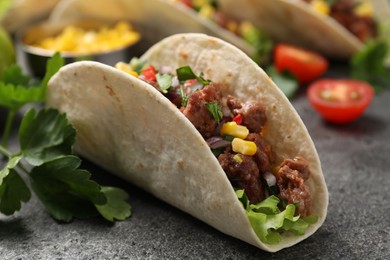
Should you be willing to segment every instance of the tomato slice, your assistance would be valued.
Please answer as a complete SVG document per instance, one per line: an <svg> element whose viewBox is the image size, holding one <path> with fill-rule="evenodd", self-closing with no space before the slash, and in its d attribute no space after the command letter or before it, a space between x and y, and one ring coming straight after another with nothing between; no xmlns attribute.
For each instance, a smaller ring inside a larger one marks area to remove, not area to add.
<svg viewBox="0 0 390 260"><path fill-rule="evenodd" d="M309 101L319 114L323 116L328 121L336 123L346 123L354 121L361 116L361 115L369 105L374 95L374 90L372 86L366 82L348 79L321 79L314 82L308 87L308 91L307 93Z"/></svg>
<svg viewBox="0 0 390 260"><path fill-rule="evenodd" d="M310 51L298 48L290 45L282 44L276 44L274 51L274 62L276 69L280 72L287 71L294 75L301 84L304 84L310 82L319 77L327 70L328 66L328 61L324 57L317 53Z"/></svg>

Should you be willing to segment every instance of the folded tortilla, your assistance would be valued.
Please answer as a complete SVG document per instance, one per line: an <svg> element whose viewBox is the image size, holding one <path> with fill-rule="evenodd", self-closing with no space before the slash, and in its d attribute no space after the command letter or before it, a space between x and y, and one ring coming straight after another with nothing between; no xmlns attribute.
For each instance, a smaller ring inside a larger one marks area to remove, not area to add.
<svg viewBox="0 0 390 260"><path fill-rule="evenodd" d="M131 22L138 31L142 33L142 41L147 47L162 39L173 34L190 32L203 33L217 37L229 42L237 46L251 57L255 54L255 50L241 38L230 32L222 29L214 23L205 19L201 19L196 12L167 0L145 0L141 1L137 0L60 0L59 4L54 8L49 18L49 22L54 23L72 19L80 19L91 18L116 21L121 20L127 20Z"/></svg>
<svg viewBox="0 0 390 260"><path fill-rule="evenodd" d="M68 118L77 130L76 150L82 155L108 171L144 189L159 198L203 221L224 233L240 239L265 250L272 252L291 246L313 234L323 223L327 213L328 193L317 152L308 132L299 116L288 100L261 68L239 49L219 39L202 34L178 34L167 38L151 47L140 59L156 67L167 66L174 68L189 65L197 73L204 72L204 78L223 84L221 90L224 96L230 94L244 100L257 99L266 107L267 127L264 137L274 150L277 162L300 155L309 162L311 175L306 182L312 193L312 214L318 216L318 221L308 227L304 235L298 236L283 232L281 242L275 245L266 244L260 241L252 228L244 209L220 164L201 135L193 125L171 102L152 86L137 78L109 66L89 61L82 61L65 66L50 80L47 95L47 106L56 108L67 113Z"/></svg>
<svg viewBox="0 0 390 260"><path fill-rule="evenodd" d="M9 5L5 11L4 17L0 17L0 26L4 27L8 31L13 33L17 31L30 23L39 21L47 17L52 9L53 9L59 0L7 0L10 2Z"/></svg>
<svg viewBox="0 0 390 260"><path fill-rule="evenodd" d="M322 14L316 11L302 0L276 0L272 1L266 0L246 0L242 1L228 0L219 0L220 8L226 13L237 19L245 19L249 20L257 26L263 29L277 41L288 43L305 48L317 51L331 58L338 59L347 59L364 47L364 43L361 41L333 18ZM374 11L374 16L381 22L390 19L390 6L389 1L383 0L371 0Z"/></svg>

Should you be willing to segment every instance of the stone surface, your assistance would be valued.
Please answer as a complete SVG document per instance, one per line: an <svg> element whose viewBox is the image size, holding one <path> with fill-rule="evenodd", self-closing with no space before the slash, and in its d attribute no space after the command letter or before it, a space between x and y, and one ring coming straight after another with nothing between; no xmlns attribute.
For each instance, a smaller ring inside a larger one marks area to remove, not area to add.
<svg viewBox="0 0 390 260"><path fill-rule="evenodd" d="M76 220L69 224L59 224L50 217L42 205L35 197L22 207L21 211L10 217L0 216L0 259L255 259L390 259L390 125L390 92L386 91L376 96L366 113L356 122L343 126L330 124L322 120L309 105L305 95L301 95L292 101L295 107L305 123L315 143L322 162L323 170L329 188L330 200L327 220L315 234L304 241L292 247L273 254L262 251L252 246L223 234L175 208L155 198L149 194L106 173L85 161L84 167L94 172L94 177L104 184L118 185L129 192L134 215L126 221L110 224L99 218L87 220Z"/></svg>

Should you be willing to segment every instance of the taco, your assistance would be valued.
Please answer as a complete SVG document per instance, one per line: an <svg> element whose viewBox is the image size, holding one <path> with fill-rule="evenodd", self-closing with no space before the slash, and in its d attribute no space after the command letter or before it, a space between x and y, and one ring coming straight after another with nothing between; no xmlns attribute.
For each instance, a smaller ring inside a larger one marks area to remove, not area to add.
<svg viewBox="0 0 390 260"><path fill-rule="evenodd" d="M261 68L239 49L219 39L202 34L179 34L168 37L152 47L137 61L143 68L138 75L136 66L131 66L129 73L125 73L126 64L117 65L121 70L91 61L76 62L63 67L49 82L47 96L47 106L56 108L65 113L77 130L76 150L83 156L112 173L144 189L157 197L203 221L224 233L240 239L265 250L272 252L291 246L313 234L323 223L327 214L328 194L317 152L304 124L288 100Z"/></svg>
<svg viewBox="0 0 390 260"><path fill-rule="evenodd" d="M200 6L193 4L184 5L182 0L146 0L142 1L134 0L114 0L110 1L102 0L62 0L54 9L50 16L49 21L54 23L62 21L66 19L74 19L97 18L107 20L120 20L125 19L130 21L135 26L137 30L143 33L143 40L145 46L150 46L155 42L173 34L193 32L202 33L215 36L231 43L237 46L258 62L263 64L269 61L269 56L272 46L271 39L248 22L239 24L226 17L214 7L217 4L213 3L213 8L206 0L202 5L202 10L208 10L207 17L201 16L191 8L199 10ZM207 11L201 11L202 14Z"/></svg>
<svg viewBox="0 0 390 260"><path fill-rule="evenodd" d="M2 2L0 5L0 26L4 27L8 31L13 33L30 23L46 18L59 0L2 0Z"/></svg>
<svg viewBox="0 0 390 260"><path fill-rule="evenodd" d="M365 1L349 0L328 1L322 0L278 0L274 1L260 0L248 0L242 1L224 0L220 0L219 3L221 9L226 13L237 19L248 19L271 35L277 41L288 43L321 52L329 57L337 59L344 59L349 58L354 54L363 48L365 42L378 36L379 30L379 19L383 20L385 13L389 14L389 3L384 0Z"/></svg>

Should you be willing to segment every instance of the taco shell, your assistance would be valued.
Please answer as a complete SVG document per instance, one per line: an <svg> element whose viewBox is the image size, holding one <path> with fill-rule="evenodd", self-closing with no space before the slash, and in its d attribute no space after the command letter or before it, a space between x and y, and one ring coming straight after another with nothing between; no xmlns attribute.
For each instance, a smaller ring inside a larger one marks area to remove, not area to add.
<svg viewBox="0 0 390 260"><path fill-rule="evenodd" d="M262 69L240 50L232 45L219 39L202 34L179 34L166 38L151 48L140 58L157 67L169 65L173 68L188 65L197 73L204 72L204 77L218 83L223 83L222 93L235 95L242 100L255 99L260 100L266 107L268 120L265 138L272 146L279 162L286 158L292 158L297 155L304 157L310 164L311 177L306 182L312 193L313 208L312 213L319 217L317 223L309 226L304 235L298 236L283 233L280 244L272 245L262 243L253 230L244 210L222 168L201 135L186 117L166 98L158 91L146 83L130 75L109 66L89 61L82 61L65 66L50 80L47 95L47 106L56 108L65 113L77 130L76 150L83 156L110 172L146 190L155 196L203 221L224 233L242 240L267 251L274 252L293 245L312 235L322 224L326 217L328 202L328 192L317 153L309 134L302 121L288 100Z"/></svg>
<svg viewBox="0 0 390 260"><path fill-rule="evenodd" d="M260 28L264 30L273 38L277 41L287 43L320 52L330 58L343 60L351 57L365 46L362 42L333 18L316 11L302 0L276 0L272 1L266 0L246 0L242 1L226 0L219 0L220 9L227 14L237 19L248 19ZM390 6L389 1L383 0L371 0L375 17L379 23L388 22L390 17L388 17Z"/></svg>

